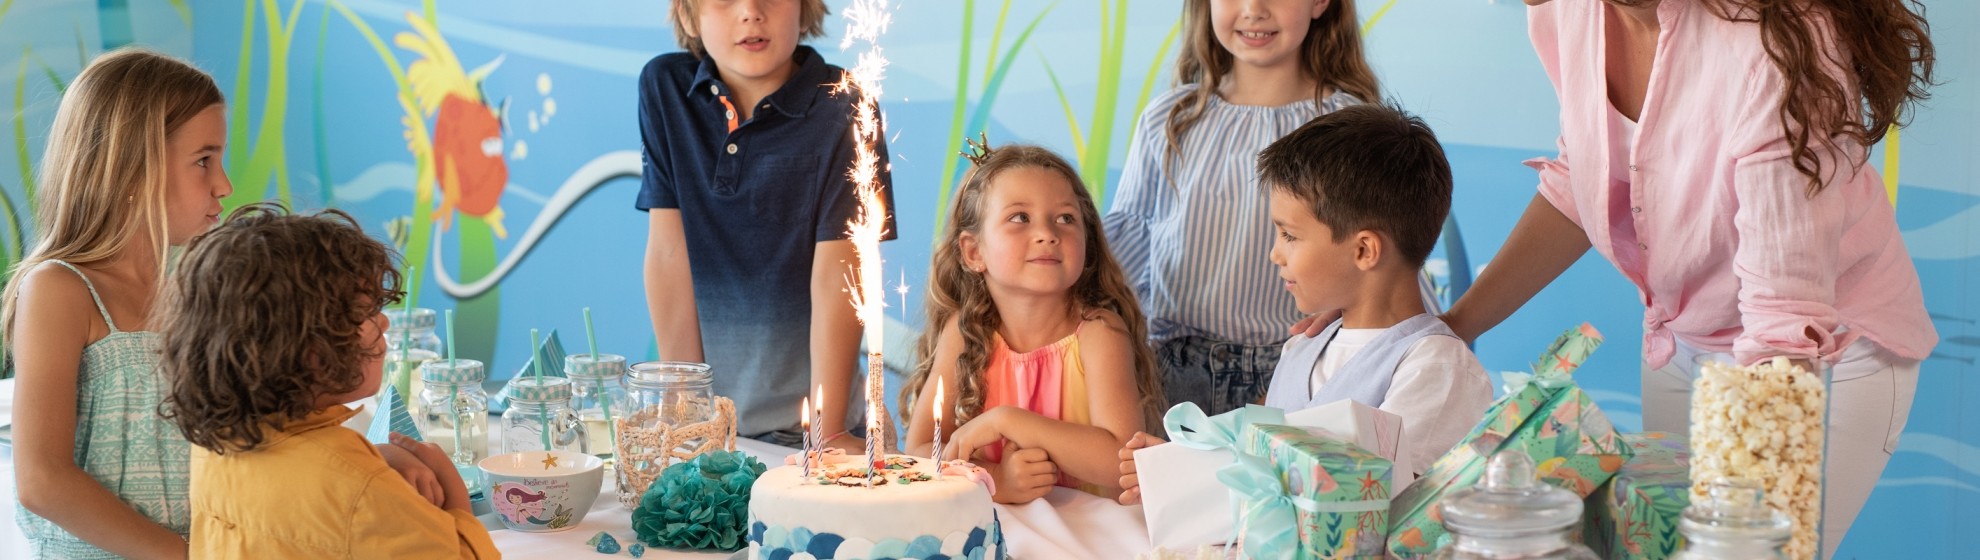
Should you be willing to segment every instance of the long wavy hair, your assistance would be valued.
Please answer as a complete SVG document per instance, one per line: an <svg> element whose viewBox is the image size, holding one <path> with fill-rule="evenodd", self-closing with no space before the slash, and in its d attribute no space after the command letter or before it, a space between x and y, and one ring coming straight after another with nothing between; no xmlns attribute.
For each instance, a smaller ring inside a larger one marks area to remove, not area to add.
<svg viewBox="0 0 1980 560"><path fill-rule="evenodd" d="M1838 153L1845 139L1866 148L1880 141L1892 128L1908 124L1911 110L1928 98L1936 55L1922 5L1915 0L1708 0L1707 4L1721 19L1758 24L1767 53L1785 82L1785 95L1776 116L1789 142L1795 169L1808 179L1806 194L1811 198L1826 188L1823 152ZM1861 165L1869 152L1864 149L1862 157L1848 163L1852 168Z"/></svg>
<svg viewBox="0 0 1980 560"><path fill-rule="evenodd" d="M0 306L0 332L10 348L21 282L32 269L51 259L80 264L109 260L135 240L156 255L158 280L164 280L169 243L166 198L168 183L168 137L207 108L225 102L211 76L180 59L135 47L107 52L93 59L67 88L60 101L38 171L40 189L34 219L34 243L26 255L11 268Z"/></svg>
<svg viewBox="0 0 1980 560"><path fill-rule="evenodd" d="M188 441L217 454L252 451L262 445L267 433L316 410L319 396L352 392L367 378L366 363L383 351L382 341L365 341L361 329L385 307L403 296L403 279L395 267L392 250L364 234L353 217L333 208L310 215L290 215L281 205L257 202L234 211L227 221L192 241L163 293L159 318L161 369L170 387L159 413L177 425Z"/></svg>
<svg viewBox="0 0 1980 560"><path fill-rule="evenodd" d="M1095 202L1071 165L1048 149L1029 145L1012 145L993 149L968 172L955 194L950 220L934 250L925 298L926 323L917 345L917 363L899 399L903 423L908 421L918 394L934 370L936 346L946 325L953 317L965 343L957 362L956 409L945 415L960 425L983 412L987 395L984 376L994 335L1002 322L982 276L964 267L960 239L962 232L982 232L987 194L997 176L1012 169L1041 168L1063 176L1078 198L1080 218L1086 229L1086 267L1071 289L1072 300L1081 307L1083 319L1092 310L1111 310L1124 321L1134 348L1135 377L1145 424L1158 427L1163 397L1152 349L1147 344L1146 321L1121 266L1108 249Z"/></svg>
<svg viewBox="0 0 1980 560"><path fill-rule="evenodd" d="M1332 0L1320 18L1311 20L1299 52L1302 75L1315 82L1313 97L1316 104L1322 100L1330 87L1350 94L1365 102L1380 101L1378 81L1364 54L1360 26L1353 0ZM1216 95L1235 63L1233 55L1220 43L1211 19L1210 0L1185 0L1183 31L1184 43L1176 62L1175 85L1198 84L1197 88L1185 95L1169 109L1167 121L1167 160L1180 157L1182 137L1205 115L1210 97Z"/></svg>

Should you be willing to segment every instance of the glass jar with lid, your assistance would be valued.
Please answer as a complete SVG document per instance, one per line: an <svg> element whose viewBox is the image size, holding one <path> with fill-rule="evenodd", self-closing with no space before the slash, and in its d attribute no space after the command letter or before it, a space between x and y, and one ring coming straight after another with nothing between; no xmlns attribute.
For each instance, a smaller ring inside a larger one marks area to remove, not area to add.
<svg viewBox="0 0 1980 560"><path fill-rule="evenodd" d="M1678 529L1685 539L1685 546L1672 556L1671 560L1785 560L1788 556L1784 549L1792 537L1793 521L1783 513L1766 505L1763 490L1757 483L1745 480L1723 480L1706 485L1705 498L1689 505L1682 513Z"/></svg>
<svg viewBox="0 0 1980 560"><path fill-rule="evenodd" d="M433 309L414 308L409 311L403 308L387 308L384 312L390 323L385 334L387 349L385 363L384 382L393 386L401 397L409 400L418 397L423 385L418 372L418 367L428 361L439 358L443 349L443 341L436 333L436 313Z"/></svg>
<svg viewBox="0 0 1980 560"><path fill-rule="evenodd" d="M576 354L566 357L564 364L565 375L571 380L571 396L570 407L576 412L586 428L589 452L606 460L609 466L616 447L614 419L628 413L631 409L625 378L627 369L625 357L613 354Z"/></svg>
<svg viewBox="0 0 1980 560"><path fill-rule="evenodd" d="M463 472L473 472L480 460L488 455L488 397L481 383L487 379L483 362L470 359L437 359L425 363L418 369L425 386L416 399L412 400L411 413L422 438L426 441L438 445Z"/></svg>
<svg viewBox="0 0 1980 560"><path fill-rule="evenodd" d="M557 377L522 377L511 381L508 385L510 393L509 407L502 415L502 453L511 453L523 451L552 450L589 453L586 428L570 405L572 384L569 379Z"/></svg>
<svg viewBox="0 0 1980 560"><path fill-rule="evenodd" d="M1526 454L1508 450L1489 457L1484 475L1476 487L1457 490L1443 499L1440 506L1444 524L1454 540L1431 557L1442 560L1595 560L1599 557L1573 538L1583 510L1583 501L1572 492L1543 483L1536 478L1534 462Z"/></svg>

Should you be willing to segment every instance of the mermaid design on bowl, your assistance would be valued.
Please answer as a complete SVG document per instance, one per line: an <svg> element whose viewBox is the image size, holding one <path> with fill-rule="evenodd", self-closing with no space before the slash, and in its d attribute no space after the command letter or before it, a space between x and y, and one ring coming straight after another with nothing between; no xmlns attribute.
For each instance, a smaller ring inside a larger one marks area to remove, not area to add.
<svg viewBox="0 0 1980 560"><path fill-rule="evenodd" d="M494 509L511 523L541 525L550 523L551 517L546 514L547 497L544 493L532 491L528 486L512 482L503 482L495 486Z"/></svg>

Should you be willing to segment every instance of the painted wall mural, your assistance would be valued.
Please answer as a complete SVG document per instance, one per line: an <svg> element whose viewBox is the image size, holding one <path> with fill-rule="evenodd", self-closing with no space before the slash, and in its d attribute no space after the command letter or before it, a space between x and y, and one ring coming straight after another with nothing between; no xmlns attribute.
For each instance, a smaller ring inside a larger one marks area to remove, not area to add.
<svg viewBox="0 0 1980 560"><path fill-rule="evenodd" d="M229 96L231 205L274 198L302 207L335 206L358 215L368 230L399 248L419 277L419 306L457 310L456 344L463 356L488 360L496 376L510 375L526 358L529 328L581 333L580 308L593 307L603 350L638 357L654 352L640 280L647 216L631 208L640 172L635 79L648 58L676 50L663 1L391 0L0 0L0 102L12 110L0 136L0 257L14 263L27 245L35 199L33 170L61 91L91 55L135 43L188 57L213 73ZM883 105L893 157L899 239L885 245L887 275L908 291L892 304L890 336L906 336L921 323L918 299L935 233L963 164L955 155L964 136L1043 144L1069 157L1098 197L1111 195L1137 114L1151 96L1169 87L1179 30L1179 0L914 0L900 3L883 44L892 61ZM1905 438L1840 557L1957 556L1979 547L1980 500L1980 315L1980 165L1980 5L1960 0L1926 0L1944 80L1923 112L1871 155L1886 180L1942 342L1925 366ZM1557 105L1524 33L1524 9L1511 0L1361 0L1365 39L1385 92L1438 129L1459 180L1452 219L1428 268L1449 299L1491 260L1531 195L1535 176L1518 161L1553 153ZM1609 264L1590 254L1477 346L1489 370L1518 370L1562 328L1587 320L1612 337L1578 377L1618 425L1639 427L1638 365L1641 310L1634 291ZM829 37L814 42L830 62L851 66ZM843 23L832 15L824 27L835 34Z"/></svg>

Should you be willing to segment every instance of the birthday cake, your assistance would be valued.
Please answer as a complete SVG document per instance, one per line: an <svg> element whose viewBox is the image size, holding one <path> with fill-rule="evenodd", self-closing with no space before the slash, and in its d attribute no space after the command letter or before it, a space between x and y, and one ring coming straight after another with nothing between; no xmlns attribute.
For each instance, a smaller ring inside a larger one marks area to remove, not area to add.
<svg viewBox="0 0 1980 560"><path fill-rule="evenodd" d="M833 463L812 467L807 478L801 466L784 466L766 471L753 485L749 507L749 558L765 560L804 558L849 560L895 558L1000 560L1006 556L1001 530L988 490L979 481L987 474L952 463L945 475L930 459L888 454L881 476L866 477L862 456L835 457Z"/></svg>

